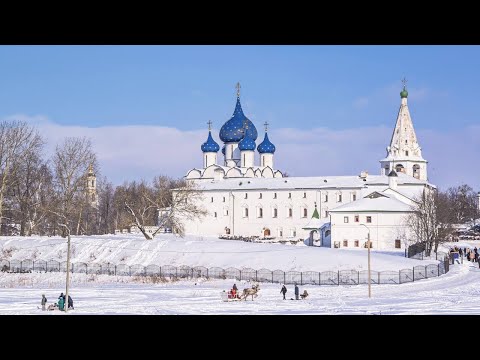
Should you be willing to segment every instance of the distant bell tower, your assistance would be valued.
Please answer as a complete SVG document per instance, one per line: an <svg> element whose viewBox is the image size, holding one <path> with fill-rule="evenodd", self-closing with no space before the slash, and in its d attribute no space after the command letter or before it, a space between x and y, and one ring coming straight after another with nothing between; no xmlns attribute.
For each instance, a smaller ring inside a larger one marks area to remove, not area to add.
<svg viewBox="0 0 480 360"><path fill-rule="evenodd" d="M387 157L381 160L381 174L388 176L393 169L397 173L403 173L418 179L428 181L427 172L427 162L422 156L421 148L417 140L412 120L409 111L407 102L408 94L406 87L406 78L403 79L403 89L400 93L401 99L401 103L391 140L390 145L386 147L387 153Z"/></svg>
<svg viewBox="0 0 480 360"><path fill-rule="evenodd" d="M87 201L92 207L97 208L98 206L98 196L96 188L96 176L93 170L93 167L90 163L87 175L87 179L86 190Z"/></svg>

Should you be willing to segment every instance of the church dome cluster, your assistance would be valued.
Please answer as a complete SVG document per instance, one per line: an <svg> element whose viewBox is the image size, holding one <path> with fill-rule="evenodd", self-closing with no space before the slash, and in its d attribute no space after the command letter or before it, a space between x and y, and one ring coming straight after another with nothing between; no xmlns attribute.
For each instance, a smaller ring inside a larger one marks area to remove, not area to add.
<svg viewBox="0 0 480 360"><path fill-rule="evenodd" d="M243 112L240 99L240 84L237 84L237 97L235 109L230 119L224 123L220 130L219 135L220 140L224 143L221 149L222 154L225 158L225 166L240 166L240 156L238 152L247 151L258 151L260 155L268 157L273 155L276 149L274 144L270 140L267 134L267 127L268 123L265 123L265 136L263 141L257 146L256 142L258 135L257 129L251 120L247 118ZM213 138L211 132L211 123L209 120L209 132L207 140L200 146L203 153L217 153L221 148ZM270 166L271 161L266 162L262 160L262 166ZM244 163L241 167L244 167Z"/></svg>

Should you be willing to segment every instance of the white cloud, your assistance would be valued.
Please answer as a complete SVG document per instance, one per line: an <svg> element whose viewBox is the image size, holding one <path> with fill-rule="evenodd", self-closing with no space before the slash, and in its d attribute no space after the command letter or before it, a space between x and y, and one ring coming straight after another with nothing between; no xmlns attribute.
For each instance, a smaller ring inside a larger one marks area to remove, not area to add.
<svg viewBox="0 0 480 360"><path fill-rule="evenodd" d="M203 130L182 131L175 128L156 126L110 126L94 128L62 125L53 122L44 116L30 116L19 114L7 118L23 120L37 127L48 141L46 151L49 156L57 144L67 136L85 136L91 138L99 160L102 174L115 184L119 184L126 180L150 179L156 175L165 174L175 177L184 176L189 169L202 166L202 156L200 147L207 137L207 132ZM275 167L286 171L292 176L349 175L358 174L363 170L368 170L370 174L379 174L379 160L385 156L392 129L384 126L335 130L324 128L303 129L293 128L273 129L269 131L270 139L276 146ZM480 126L472 126L455 131L443 132L436 130L417 130L417 135L423 150L423 155L429 162L429 177L431 182L443 188L462 183L467 183L475 189L480 191L480 167L476 166L479 157ZM212 133L216 141L222 145L218 138L218 129L214 129ZM264 138L261 130L257 144ZM219 151L219 161L223 158Z"/></svg>

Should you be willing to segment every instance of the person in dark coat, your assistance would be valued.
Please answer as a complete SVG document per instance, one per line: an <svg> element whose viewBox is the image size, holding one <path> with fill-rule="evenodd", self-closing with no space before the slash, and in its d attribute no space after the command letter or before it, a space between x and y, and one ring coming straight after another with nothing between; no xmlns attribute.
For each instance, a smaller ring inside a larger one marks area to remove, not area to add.
<svg viewBox="0 0 480 360"><path fill-rule="evenodd" d="M70 308L74 309L73 305L73 301L70 295L68 297L68 308Z"/></svg>
<svg viewBox="0 0 480 360"><path fill-rule="evenodd" d="M295 294L296 300L299 300L299 289L297 284L295 284Z"/></svg>
<svg viewBox="0 0 480 360"><path fill-rule="evenodd" d="M44 294L42 294L42 301L41 299L42 310L45 311L46 309L47 298L46 298Z"/></svg>
<svg viewBox="0 0 480 360"><path fill-rule="evenodd" d="M236 291L238 291L238 289L235 283L233 286L234 291L235 290Z"/></svg>
<svg viewBox="0 0 480 360"><path fill-rule="evenodd" d="M286 289L285 285L283 285L280 292L281 293L283 294L283 300L286 300L285 294L286 296L287 288Z"/></svg>

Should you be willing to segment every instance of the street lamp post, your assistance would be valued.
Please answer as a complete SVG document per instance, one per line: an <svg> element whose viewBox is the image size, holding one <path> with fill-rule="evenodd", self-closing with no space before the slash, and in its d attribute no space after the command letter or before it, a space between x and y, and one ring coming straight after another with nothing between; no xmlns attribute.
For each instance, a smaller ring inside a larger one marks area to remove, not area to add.
<svg viewBox="0 0 480 360"><path fill-rule="evenodd" d="M359 224L365 227L368 231L367 244L368 262L368 297L371 298L371 270L370 251L371 246L370 235L370 229L364 224Z"/></svg>

